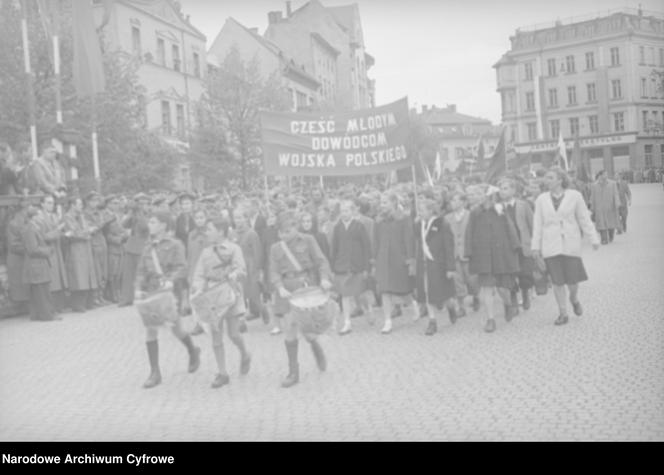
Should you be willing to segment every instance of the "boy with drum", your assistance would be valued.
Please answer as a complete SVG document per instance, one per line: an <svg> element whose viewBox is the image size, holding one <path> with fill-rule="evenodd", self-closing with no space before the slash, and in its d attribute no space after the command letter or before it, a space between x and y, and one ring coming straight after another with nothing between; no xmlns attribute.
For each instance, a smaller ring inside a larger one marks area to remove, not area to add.
<svg viewBox="0 0 664 475"><path fill-rule="evenodd" d="M144 300L149 294L162 290L172 289L179 301L180 296L176 294L182 291L182 282L186 277L187 265L185 255L184 244L174 237L170 236L169 231L173 226L173 221L170 213L158 212L152 215L148 222L150 237L139 260L135 292L135 300ZM161 377L159 365L158 338L158 325L146 325L146 342L151 371L149 378L144 384L144 388L152 388L161 383ZM181 320L178 315L174 323L173 333L184 345L187 349L189 354L189 365L188 370L191 374L196 371L200 365L200 348L194 346L190 335L183 330ZM160 309L165 314L170 309Z"/></svg>
<svg viewBox="0 0 664 475"><path fill-rule="evenodd" d="M283 327L286 335L285 342L289 365L289 372L281 387L287 388L291 387L299 382L298 348L297 334L299 325L291 311L289 299L295 291L304 287L320 285L323 290L329 290L332 286L330 278L331 274L329 264L313 236L297 231L298 220L294 211L284 211L279 215L278 226L280 240L272 245L270 251L270 281L276 291L274 306L274 314L283 315L284 321ZM315 334L303 333L304 338L310 343L319 371L326 371L326 359L322 348ZM320 276L320 282L317 282L317 276Z"/></svg>
<svg viewBox="0 0 664 475"><path fill-rule="evenodd" d="M219 372L212 384L212 388L219 388L230 383L230 379L226 369L225 356L223 341L223 328L225 320L229 338L238 349L241 357L240 368L240 373L245 376L250 371L251 356L247 350L239 328L239 319L246 311L242 289L241 281L247 274L246 266L241 247L229 239L229 222L221 216L207 219L205 234L210 245L203 250L195 267L191 283L192 295L192 303L201 294L219 285L230 285L235 301L220 315L214 315L219 318L210 323L213 349Z"/></svg>

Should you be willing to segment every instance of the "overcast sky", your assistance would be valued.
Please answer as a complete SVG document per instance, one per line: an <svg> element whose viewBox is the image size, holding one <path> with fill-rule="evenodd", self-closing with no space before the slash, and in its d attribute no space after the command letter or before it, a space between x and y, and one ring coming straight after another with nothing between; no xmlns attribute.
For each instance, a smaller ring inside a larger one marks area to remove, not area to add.
<svg viewBox="0 0 664 475"><path fill-rule="evenodd" d="M596 13L624 7L664 12L663 0L389 0L321 0L322 5L333 6L359 3L366 48L377 62L368 75L376 81L376 101L379 106L408 95L410 106L456 104L459 112L489 119L496 124L500 123L500 99L496 89L495 70L491 67L510 48L509 38L517 28ZM266 30L268 10L286 10L286 2L282 0L180 0L184 13L190 15L192 24L207 36L209 47L229 15L248 27L258 27L261 34ZM291 5L294 10L305 4L306 0L294 0Z"/></svg>

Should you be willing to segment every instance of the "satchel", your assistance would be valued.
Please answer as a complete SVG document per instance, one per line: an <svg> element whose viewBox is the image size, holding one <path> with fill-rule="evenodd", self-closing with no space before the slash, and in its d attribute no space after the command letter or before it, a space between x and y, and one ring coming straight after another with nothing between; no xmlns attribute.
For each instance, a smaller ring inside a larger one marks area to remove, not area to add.
<svg viewBox="0 0 664 475"><path fill-rule="evenodd" d="M238 294L228 282L223 282L209 288L204 292L190 299L191 306L200 320L211 325L218 325L219 323L237 303L238 299Z"/></svg>

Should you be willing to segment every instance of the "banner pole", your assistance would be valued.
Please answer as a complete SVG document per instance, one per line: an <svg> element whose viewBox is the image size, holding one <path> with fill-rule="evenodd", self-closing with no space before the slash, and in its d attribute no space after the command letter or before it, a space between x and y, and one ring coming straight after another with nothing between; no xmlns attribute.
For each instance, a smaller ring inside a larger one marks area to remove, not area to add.
<svg viewBox="0 0 664 475"><path fill-rule="evenodd" d="M418 190L417 189L416 174L415 165L414 163L411 167L413 184L414 194L414 196L415 214L417 214L419 206Z"/></svg>
<svg viewBox="0 0 664 475"><path fill-rule="evenodd" d="M269 192L268 181L268 177L266 174L264 177L264 189L266 205L269 203Z"/></svg>

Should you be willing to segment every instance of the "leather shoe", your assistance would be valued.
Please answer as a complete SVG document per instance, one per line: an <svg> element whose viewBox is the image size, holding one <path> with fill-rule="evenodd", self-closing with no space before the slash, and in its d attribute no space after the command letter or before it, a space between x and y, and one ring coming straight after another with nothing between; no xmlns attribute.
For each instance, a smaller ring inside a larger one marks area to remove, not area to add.
<svg viewBox="0 0 664 475"><path fill-rule="evenodd" d="M494 319L490 319L486 321L485 328L484 327L485 332L490 333L494 332L496 329L496 324Z"/></svg>
<svg viewBox="0 0 664 475"><path fill-rule="evenodd" d="M574 312L576 316L582 316L583 314L583 309L580 302L578 300L575 302L571 302Z"/></svg>
<svg viewBox="0 0 664 475"><path fill-rule="evenodd" d="M188 373L192 373L196 372L200 365L200 355L201 349L197 347L195 347L190 357L188 369Z"/></svg>
<svg viewBox="0 0 664 475"><path fill-rule="evenodd" d="M242 358L240 368L240 373L241 375L245 375L249 373L251 364L251 356L248 352L244 358Z"/></svg>
<svg viewBox="0 0 664 475"><path fill-rule="evenodd" d="M143 388L147 389L152 388L160 384L162 380L161 375L159 371L153 371L143 385Z"/></svg>
<svg viewBox="0 0 664 475"><path fill-rule="evenodd" d="M568 323L569 319L566 315L561 315L555 320L554 325L559 326L564 325Z"/></svg>
<svg viewBox="0 0 664 475"><path fill-rule="evenodd" d="M228 375L217 374L217 375L215 379L211 385L211 387L215 389L220 388L230 383L230 379Z"/></svg>
<svg viewBox="0 0 664 475"><path fill-rule="evenodd" d="M508 323L509 322L518 314L518 312L514 306L510 306L506 305L505 308L505 319Z"/></svg>
<svg viewBox="0 0 664 475"><path fill-rule="evenodd" d="M475 296L473 298L472 304L472 308L474 312L478 312L480 308L480 302L481 304L479 297Z"/></svg>
<svg viewBox="0 0 664 475"><path fill-rule="evenodd" d="M430 320L426 330L425 333L426 336L431 336L437 333L437 322L434 320Z"/></svg>
<svg viewBox="0 0 664 475"><path fill-rule="evenodd" d="M387 320L384 325L384 326L381 331L382 334L388 334L392 332L392 322L391 320Z"/></svg>

